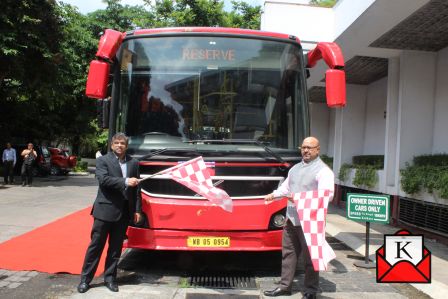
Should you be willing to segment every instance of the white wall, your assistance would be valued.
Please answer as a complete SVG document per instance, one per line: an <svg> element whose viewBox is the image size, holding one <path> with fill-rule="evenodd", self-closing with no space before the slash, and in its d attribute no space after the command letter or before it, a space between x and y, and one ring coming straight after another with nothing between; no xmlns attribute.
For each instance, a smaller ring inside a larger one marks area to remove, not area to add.
<svg viewBox="0 0 448 299"><path fill-rule="evenodd" d="M434 135L435 137L433 143L433 153L448 153L448 136L447 132L448 126L448 84L447 80L448 76L448 47L438 52L437 57L437 68L436 72L437 76L436 81L435 104L434 123Z"/></svg>
<svg viewBox="0 0 448 299"><path fill-rule="evenodd" d="M366 106L367 86L359 85L353 85L347 84L347 105L342 111L343 117L342 124L341 153L341 164L346 163L352 164L352 157L355 155L359 155L363 154L364 145L365 117Z"/></svg>
<svg viewBox="0 0 448 299"><path fill-rule="evenodd" d="M367 96L365 125L364 144L363 155L384 155L385 147L385 141L386 119L384 113L386 111L387 95L387 78L383 78L370 84L367 88Z"/></svg>
<svg viewBox="0 0 448 299"><path fill-rule="evenodd" d="M334 8L334 40L349 27L369 6L373 4L377 0L339 0Z"/></svg>
<svg viewBox="0 0 448 299"><path fill-rule="evenodd" d="M400 76L399 99L398 143L399 159L397 167L397 171L405 166L405 162L411 162L414 156L432 153L434 118L434 104L436 73L436 58L437 54L429 52L404 51L400 58ZM399 178L399 174L397 174L397 179Z"/></svg>
<svg viewBox="0 0 448 299"><path fill-rule="evenodd" d="M310 103L310 114L311 118L310 127L311 136L318 138L320 142L320 154L324 154L329 156L333 156L333 152L329 153L329 131L330 127L329 124L330 112L328 106L324 103Z"/></svg>
<svg viewBox="0 0 448 299"><path fill-rule="evenodd" d="M332 9L298 4L291 1L283 1L279 3L274 1L265 1L264 10L261 20L261 30L283 33L297 36L304 44L308 41L314 42L321 41L334 41L334 15ZM303 45L305 49L307 45Z"/></svg>

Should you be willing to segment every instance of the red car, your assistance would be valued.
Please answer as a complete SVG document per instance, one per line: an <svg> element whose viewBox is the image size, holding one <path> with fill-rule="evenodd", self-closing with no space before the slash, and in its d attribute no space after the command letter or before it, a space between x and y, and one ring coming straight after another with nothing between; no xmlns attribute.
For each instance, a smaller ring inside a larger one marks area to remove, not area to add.
<svg viewBox="0 0 448 299"><path fill-rule="evenodd" d="M65 174L72 170L76 165L77 161L77 160L76 156L68 154L68 150L56 148L49 148L49 149L51 156L51 163L50 174L53 175Z"/></svg>

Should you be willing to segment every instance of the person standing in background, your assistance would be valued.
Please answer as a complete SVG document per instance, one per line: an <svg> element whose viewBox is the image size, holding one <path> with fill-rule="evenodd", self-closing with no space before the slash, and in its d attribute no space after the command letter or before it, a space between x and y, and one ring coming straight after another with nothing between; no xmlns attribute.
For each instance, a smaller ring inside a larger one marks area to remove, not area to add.
<svg viewBox="0 0 448 299"><path fill-rule="evenodd" d="M4 165L4 184L14 184L14 168L16 164L16 150L12 147L10 142L6 143L6 148L3 152L2 157L2 161Z"/></svg>
<svg viewBox="0 0 448 299"><path fill-rule="evenodd" d="M22 151L21 155L24 161L23 162L21 170L22 183L22 187L26 185L30 187L32 186L33 170L34 163L36 158L37 158L37 154L32 143L28 143L27 148Z"/></svg>

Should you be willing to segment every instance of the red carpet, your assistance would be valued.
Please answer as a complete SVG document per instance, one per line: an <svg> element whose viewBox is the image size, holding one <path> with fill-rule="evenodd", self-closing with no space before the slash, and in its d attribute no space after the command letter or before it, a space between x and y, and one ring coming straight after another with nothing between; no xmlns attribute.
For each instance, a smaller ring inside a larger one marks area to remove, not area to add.
<svg viewBox="0 0 448 299"><path fill-rule="evenodd" d="M90 207L69 215L0 244L0 269L15 270L33 270L41 272L54 273L63 273L80 274L81 269L85 253L90 240L90 232L93 220L90 214ZM96 276L102 273L104 266L104 255L103 253Z"/></svg>

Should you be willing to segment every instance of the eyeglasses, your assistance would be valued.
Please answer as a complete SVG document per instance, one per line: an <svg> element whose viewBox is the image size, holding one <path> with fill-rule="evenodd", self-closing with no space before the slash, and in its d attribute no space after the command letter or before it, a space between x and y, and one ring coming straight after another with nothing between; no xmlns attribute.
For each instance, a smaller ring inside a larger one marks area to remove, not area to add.
<svg viewBox="0 0 448 299"><path fill-rule="evenodd" d="M314 149L320 147L318 146L305 146L301 147L298 147L299 150L304 150L302 151L306 150L309 150Z"/></svg>

